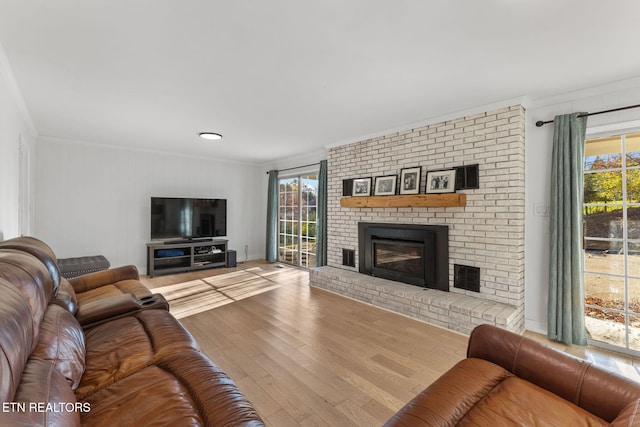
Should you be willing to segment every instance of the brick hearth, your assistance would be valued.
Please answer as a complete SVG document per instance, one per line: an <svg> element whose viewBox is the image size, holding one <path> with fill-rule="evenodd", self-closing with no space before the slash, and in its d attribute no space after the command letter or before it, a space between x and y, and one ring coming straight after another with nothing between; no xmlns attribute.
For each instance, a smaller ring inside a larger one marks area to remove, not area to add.
<svg viewBox="0 0 640 427"><path fill-rule="evenodd" d="M336 293L388 310L466 334L469 334L474 327L480 324L490 324L519 333L517 307L502 303L451 292L444 292L374 277L338 268L325 266L310 270L310 285Z"/></svg>

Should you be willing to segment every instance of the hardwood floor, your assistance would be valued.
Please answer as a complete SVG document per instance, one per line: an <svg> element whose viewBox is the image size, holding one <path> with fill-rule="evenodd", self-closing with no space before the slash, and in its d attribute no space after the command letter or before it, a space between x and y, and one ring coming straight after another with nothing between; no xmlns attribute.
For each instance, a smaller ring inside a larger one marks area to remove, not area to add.
<svg viewBox="0 0 640 427"><path fill-rule="evenodd" d="M414 396L465 356L467 336L446 330L308 286L308 273L304 270L258 262L246 262L233 269L223 268L155 278L142 277L143 284L159 290L181 282L200 281L216 289L241 281L244 290L223 305L181 318L181 322L194 336L205 354L229 374L255 406L269 426L376 426L382 424ZM597 363L615 367L624 364L624 368L637 373L637 360L620 358L592 349L586 355ZM256 294L252 286L253 281L261 288L271 285L269 290ZM545 342L545 337L528 333L530 337Z"/></svg>

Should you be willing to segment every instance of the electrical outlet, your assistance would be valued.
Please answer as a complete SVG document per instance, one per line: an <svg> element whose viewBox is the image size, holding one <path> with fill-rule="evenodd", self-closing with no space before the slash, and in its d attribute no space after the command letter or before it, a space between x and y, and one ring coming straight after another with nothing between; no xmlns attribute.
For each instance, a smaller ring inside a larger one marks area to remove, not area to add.
<svg viewBox="0 0 640 427"><path fill-rule="evenodd" d="M550 207L549 205L541 204L534 204L534 215L540 217L549 217L550 213Z"/></svg>

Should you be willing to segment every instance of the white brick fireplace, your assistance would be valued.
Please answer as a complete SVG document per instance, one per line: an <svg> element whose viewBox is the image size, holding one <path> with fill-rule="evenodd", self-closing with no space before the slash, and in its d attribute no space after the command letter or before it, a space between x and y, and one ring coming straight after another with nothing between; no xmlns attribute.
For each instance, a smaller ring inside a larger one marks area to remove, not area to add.
<svg viewBox="0 0 640 427"><path fill-rule="evenodd" d="M524 329L524 211L525 207L524 180L524 134L525 113L521 104L510 107L371 139L330 149L328 155L328 265L311 271L311 285L335 292L413 317L466 333L479 323L491 323L518 332ZM358 222L447 225L449 229L449 293L372 277L358 273ZM479 189L460 190L468 195L466 207L349 208L340 206L344 179L400 174L401 168L422 166L421 193L425 191L426 171L479 163ZM480 292L467 291L453 287L454 263L480 268ZM355 268L342 265L342 249L356 250Z"/></svg>

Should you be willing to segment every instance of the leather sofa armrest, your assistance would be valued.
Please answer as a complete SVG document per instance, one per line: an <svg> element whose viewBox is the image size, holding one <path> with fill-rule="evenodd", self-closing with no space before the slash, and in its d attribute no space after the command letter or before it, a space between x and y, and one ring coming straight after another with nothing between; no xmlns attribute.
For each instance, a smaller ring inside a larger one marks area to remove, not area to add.
<svg viewBox="0 0 640 427"><path fill-rule="evenodd" d="M517 376L551 392L573 403L607 421L611 422L631 403L640 398L640 384L597 367L585 361L514 333L489 325L480 325L473 330L470 336L467 353L467 357L484 359L503 367Z"/></svg>
<svg viewBox="0 0 640 427"><path fill-rule="evenodd" d="M124 280L139 280L139 274L137 269L134 265L129 265L92 273L74 278L69 279L69 281L73 287L76 293L82 293L98 287L115 283Z"/></svg>
<svg viewBox="0 0 640 427"><path fill-rule="evenodd" d="M83 327L92 324L138 311L142 308L138 299L132 294L123 294L117 296L106 298L96 301L80 305L76 315L77 320Z"/></svg>

